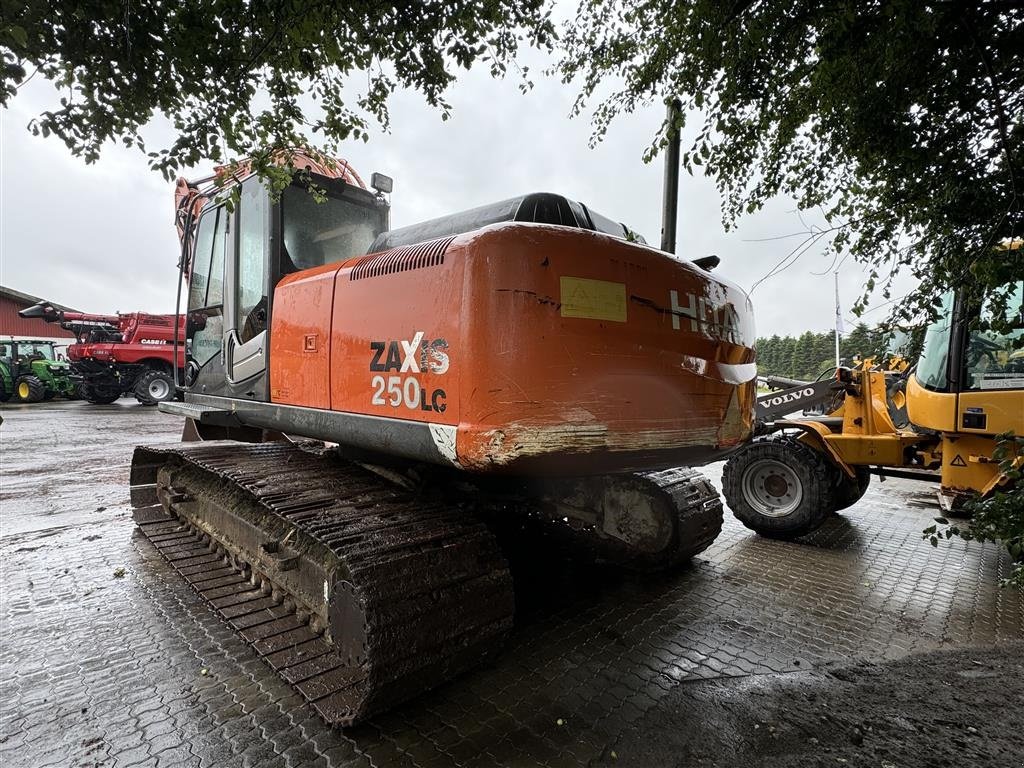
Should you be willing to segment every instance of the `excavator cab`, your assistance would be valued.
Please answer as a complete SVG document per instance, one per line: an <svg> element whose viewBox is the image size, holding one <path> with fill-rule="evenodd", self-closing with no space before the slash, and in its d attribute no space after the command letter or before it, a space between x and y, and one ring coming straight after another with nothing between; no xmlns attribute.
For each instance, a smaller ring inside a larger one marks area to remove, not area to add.
<svg viewBox="0 0 1024 768"><path fill-rule="evenodd" d="M269 400L267 370L273 287L286 275L364 255L372 242L389 227L389 205L384 197L345 181L315 174L303 174L274 201L262 182L253 175L241 183L237 201L213 200L202 209L196 222L185 305L187 309L185 390L209 395L263 401Z"/></svg>

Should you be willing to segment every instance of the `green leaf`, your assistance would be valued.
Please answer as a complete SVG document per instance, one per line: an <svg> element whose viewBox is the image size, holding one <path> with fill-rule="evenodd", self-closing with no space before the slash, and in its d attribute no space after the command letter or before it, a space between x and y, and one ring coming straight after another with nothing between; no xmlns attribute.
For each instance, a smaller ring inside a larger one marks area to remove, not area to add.
<svg viewBox="0 0 1024 768"><path fill-rule="evenodd" d="M16 44L23 47L27 47L28 43L28 37L24 28L16 25L10 25L6 30L8 36L13 39Z"/></svg>

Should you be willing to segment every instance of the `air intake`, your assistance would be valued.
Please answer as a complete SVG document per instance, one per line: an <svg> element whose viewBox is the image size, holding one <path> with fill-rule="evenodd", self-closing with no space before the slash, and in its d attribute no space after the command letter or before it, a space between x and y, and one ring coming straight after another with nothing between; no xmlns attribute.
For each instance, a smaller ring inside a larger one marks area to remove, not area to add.
<svg viewBox="0 0 1024 768"><path fill-rule="evenodd" d="M350 280L357 280L410 270L438 266L444 263L444 255L448 247L455 238L455 235L413 245L403 246L363 257L350 271Z"/></svg>

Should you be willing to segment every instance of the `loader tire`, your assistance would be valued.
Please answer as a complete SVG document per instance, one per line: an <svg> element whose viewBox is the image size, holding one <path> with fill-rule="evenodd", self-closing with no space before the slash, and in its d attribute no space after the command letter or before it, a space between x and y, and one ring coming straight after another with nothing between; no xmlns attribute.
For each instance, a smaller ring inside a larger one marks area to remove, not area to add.
<svg viewBox="0 0 1024 768"><path fill-rule="evenodd" d="M176 392L173 377L165 372L151 369L139 377L133 389L133 393L137 401L144 405L153 405L174 399Z"/></svg>
<svg viewBox="0 0 1024 768"><path fill-rule="evenodd" d="M43 382L37 377L33 375L26 375L19 378L15 385L15 393L20 401L24 403L35 403L43 400L46 393L46 388Z"/></svg>
<svg viewBox="0 0 1024 768"><path fill-rule="evenodd" d="M834 492L834 498L835 504L834 511L838 512L852 506L862 498L870 483L870 473L867 467L859 466L853 468L857 477L853 480L841 470L837 470L839 475Z"/></svg>
<svg viewBox="0 0 1024 768"><path fill-rule="evenodd" d="M723 489L729 508L743 525L766 537L782 539L791 539L811 533L821 526L835 509L835 468L822 453L793 437L777 434L753 441L731 457L726 464L723 474Z"/></svg>

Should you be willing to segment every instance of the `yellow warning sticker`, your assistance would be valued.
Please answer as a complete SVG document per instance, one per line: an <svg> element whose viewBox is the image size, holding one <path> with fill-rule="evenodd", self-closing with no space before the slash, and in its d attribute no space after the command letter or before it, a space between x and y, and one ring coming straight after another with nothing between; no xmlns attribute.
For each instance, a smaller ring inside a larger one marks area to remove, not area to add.
<svg viewBox="0 0 1024 768"><path fill-rule="evenodd" d="M626 296L625 285L621 283L562 276L560 280L561 317L594 319L618 322L626 322Z"/></svg>

